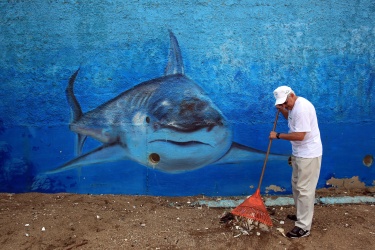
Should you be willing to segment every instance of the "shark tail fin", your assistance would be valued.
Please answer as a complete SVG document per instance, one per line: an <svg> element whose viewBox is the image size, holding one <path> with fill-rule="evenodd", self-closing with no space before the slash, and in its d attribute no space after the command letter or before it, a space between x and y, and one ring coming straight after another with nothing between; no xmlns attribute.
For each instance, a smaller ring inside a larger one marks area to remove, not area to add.
<svg viewBox="0 0 375 250"><path fill-rule="evenodd" d="M75 153L76 155L80 155L82 154L82 150L85 140L86 142L87 137L86 135L78 134L77 134L75 146Z"/></svg>
<svg viewBox="0 0 375 250"><path fill-rule="evenodd" d="M168 59L168 63L165 69L165 75L182 74L184 74L184 69L182 57L179 45L177 40L175 36L171 30L169 30L170 38L170 47Z"/></svg>
<svg viewBox="0 0 375 250"><path fill-rule="evenodd" d="M78 121L83 115L83 113L80 105L77 99L74 94L74 83L80 69L80 68L77 69L69 79L69 82L65 92L66 93L66 97L71 110L71 119L70 123L72 123ZM79 134L77 134L76 145L76 155L80 155L82 151L83 146L87 136Z"/></svg>

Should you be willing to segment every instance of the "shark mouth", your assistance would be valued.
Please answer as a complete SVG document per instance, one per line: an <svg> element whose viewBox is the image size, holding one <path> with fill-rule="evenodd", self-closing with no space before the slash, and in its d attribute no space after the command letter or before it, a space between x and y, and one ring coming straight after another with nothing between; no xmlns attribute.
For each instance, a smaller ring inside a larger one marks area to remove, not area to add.
<svg viewBox="0 0 375 250"><path fill-rule="evenodd" d="M186 148L191 147L195 147L200 145L204 146L208 146L212 148L214 147L211 144L193 140L189 141L178 141L163 139L157 139L155 140L149 141L149 143L166 143L181 147L185 147ZM161 156L158 153L154 152L149 154L148 159L149 163L154 166L158 164L161 160Z"/></svg>
<svg viewBox="0 0 375 250"><path fill-rule="evenodd" d="M148 142L150 143L157 142L161 142L168 143L180 146L191 146L199 144L204 145L206 145L212 147L212 145L198 141L187 141L183 142L168 140L164 140L158 139L160 140L155 140Z"/></svg>
<svg viewBox="0 0 375 250"><path fill-rule="evenodd" d="M203 128L205 128L207 132L209 132L216 126L222 126L224 125L223 122L219 121L220 122L204 123L200 122L196 122L191 124L183 124L185 123L177 124L178 123L167 124L155 123L155 128L164 128L172 130L179 132L191 132L199 130Z"/></svg>

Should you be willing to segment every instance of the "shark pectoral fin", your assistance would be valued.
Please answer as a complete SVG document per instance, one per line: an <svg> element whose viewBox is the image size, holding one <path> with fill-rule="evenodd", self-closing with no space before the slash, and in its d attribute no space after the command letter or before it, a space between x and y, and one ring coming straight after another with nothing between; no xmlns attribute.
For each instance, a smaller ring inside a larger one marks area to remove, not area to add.
<svg viewBox="0 0 375 250"><path fill-rule="evenodd" d="M80 166L94 164L109 162L128 159L126 152L123 147L118 144L107 144L109 145L104 145L94 150L76 158L53 170L47 172L47 174L52 174L72 169Z"/></svg>
<svg viewBox="0 0 375 250"><path fill-rule="evenodd" d="M266 152L248 147L237 143L233 143L231 147L227 153L220 159L216 162L213 164L232 164L244 162L257 161L264 161L266 156ZM273 154L269 154L268 161L277 160L281 161L285 160L287 162L289 156L287 155Z"/></svg>

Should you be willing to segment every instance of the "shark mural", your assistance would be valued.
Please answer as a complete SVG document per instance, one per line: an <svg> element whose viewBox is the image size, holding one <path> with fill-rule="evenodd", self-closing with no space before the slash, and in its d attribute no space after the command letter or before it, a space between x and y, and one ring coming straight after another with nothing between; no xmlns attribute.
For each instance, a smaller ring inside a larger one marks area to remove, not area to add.
<svg viewBox="0 0 375 250"><path fill-rule="evenodd" d="M79 69L70 78L66 93L72 116L69 129L77 134L76 149L77 157L59 167L47 173L55 173L82 166L121 160L129 160L134 161L142 165L170 173L177 173L196 169L213 164L227 164L256 161L263 161L265 156L263 151L244 146L232 141L232 129L226 118L200 86L184 75L184 66L178 42L174 34L170 30L170 49L168 61L164 76L141 83L94 109L84 114L74 94L74 85ZM103 145L87 153L82 154L82 148L87 137L91 137L103 143ZM288 160L286 155L270 155L269 160Z"/></svg>

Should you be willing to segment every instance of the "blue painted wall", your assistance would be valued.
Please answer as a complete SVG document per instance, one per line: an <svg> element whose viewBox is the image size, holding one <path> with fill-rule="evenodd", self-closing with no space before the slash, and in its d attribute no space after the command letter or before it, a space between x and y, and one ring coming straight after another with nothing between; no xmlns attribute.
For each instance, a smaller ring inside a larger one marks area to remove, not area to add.
<svg viewBox="0 0 375 250"><path fill-rule="evenodd" d="M1 83L0 126L0 192L57 192L168 195L245 195L253 193L257 185L263 162L255 162L221 165L209 165L196 170L173 174L159 171L131 161L120 161L87 166L50 175L45 173L74 158L74 133L69 130L70 110L65 97L65 90L70 76L80 67L74 91L85 113L141 82L162 76L168 60L169 42L168 30L172 30L178 39L185 66L185 74L203 89L230 122L234 141L243 145L266 151L275 113L272 91L279 85L290 85L298 94L311 100L317 110L324 151L319 187L324 187L330 178L349 178L356 176L367 186L374 186L375 174L374 165L364 166L363 161L365 155L375 155L375 88L375 2L370 0L360 1L339 0L329 1L172 1L108 1L38 0L32 1L10 0L0 2L0 79ZM279 186L286 193L291 193L290 180L291 169L286 162L269 161L263 183L262 192L271 185ZM284 141L275 141L272 146L272 153L291 154L291 145ZM83 149L87 151L101 144L89 138ZM287 131L287 123L280 118L277 131Z"/></svg>

